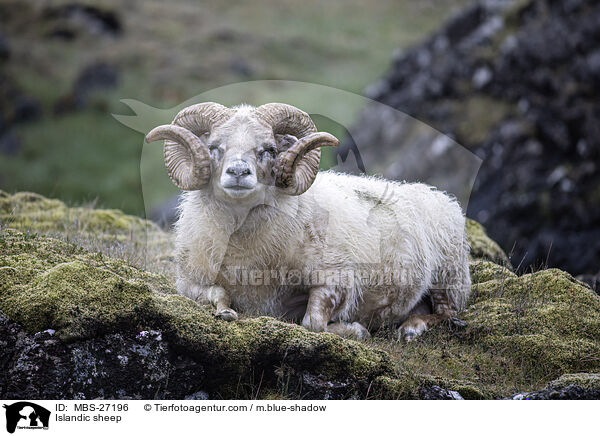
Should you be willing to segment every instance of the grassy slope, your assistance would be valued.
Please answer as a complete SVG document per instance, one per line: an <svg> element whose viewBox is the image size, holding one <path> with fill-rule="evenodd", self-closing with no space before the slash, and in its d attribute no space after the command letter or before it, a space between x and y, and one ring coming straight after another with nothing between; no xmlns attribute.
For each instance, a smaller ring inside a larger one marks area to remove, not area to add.
<svg viewBox="0 0 600 436"><path fill-rule="evenodd" d="M313 82L360 93L366 85L375 81L387 68L393 51L415 42L437 27L453 6L462 4L465 0L423 1L383 0L369 3L368 8L361 0L302 1L298 0L247 2L131 0L125 5L118 0L85 1L117 12L123 21L124 33L118 38L93 35L82 29L79 38L68 42L43 37L54 25L42 19L43 6L72 3L66 0L52 0L41 3L36 0L4 1L0 22L11 46L12 56L7 69L25 92L40 100L44 113L42 121L19 126L18 133L22 140L22 149L17 156L0 156L0 187L8 191L29 190L76 203L97 200L100 206L119 208L128 213L143 214L139 167L142 135L119 124L109 114L127 112L119 102L121 98L137 99L157 107L168 108L212 88L241 81L261 79L280 79ZM56 117L51 116L52 104L68 92L81 67L102 59L120 69L120 82L117 89L95 95L90 106L82 112ZM340 135L344 133L341 127L323 122L319 127ZM156 171L163 171L162 162L156 161Z"/></svg>

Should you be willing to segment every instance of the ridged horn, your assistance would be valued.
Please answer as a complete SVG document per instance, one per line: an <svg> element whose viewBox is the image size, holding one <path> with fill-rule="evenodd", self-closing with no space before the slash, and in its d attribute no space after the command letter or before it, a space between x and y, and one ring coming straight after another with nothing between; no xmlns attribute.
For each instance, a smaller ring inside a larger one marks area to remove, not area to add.
<svg viewBox="0 0 600 436"><path fill-rule="evenodd" d="M307 191L314 181L318 172L321 154L320 147L325 146L337 146L339 142L333 135L325 132L318 132L314 123L308 114L293 106L281 103L270 103L258 107L255 111L256 116L271 127L274 134L290 134L297 137L298 141L289 149L278 156L278 162L275 168L276 176L276 185L289 195L299 195Z"/></svg>
<svg viewBox="0 0 600 436"><path fill-rule="evenodd" d="M164 154L165 164L169 177L176 186L183 190L189 191L200 189L206 185L210 179L210 158L208 152L198 137L190 131L182 127L170 124L159 126L150 131L145 138L147 142L153 142L159 140L165 140L164 147Z"/></svg>
<svg viewBox="0 0 600 436"><path fill-rule="evenodd" d="M234 111L211 101L190 106L180 111L174 119L171 125L158 126L146 135L146 142L152 142L164 138L164 159L168 174L173 183L181 189L189 191L201 189L209 182L211 173L210 168L210 157L207 149L200 139L202 135L209 132L216 126L226 121Z"/></svg>

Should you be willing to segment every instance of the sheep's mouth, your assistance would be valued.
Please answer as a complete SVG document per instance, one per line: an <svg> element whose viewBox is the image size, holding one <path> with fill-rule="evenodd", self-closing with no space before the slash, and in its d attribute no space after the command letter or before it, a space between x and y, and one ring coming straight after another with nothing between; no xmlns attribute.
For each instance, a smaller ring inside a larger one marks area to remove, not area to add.
<svg viewBox="0 0 600 436"><path fill-rule="evenodd" d="M254 190L255 186L248 185L242 184L229 184L222 187L227 196L234 198L240 198L248 196Z"/></svg>
<svg viewBox="0 0 600 436"><path fill-rule="evenodd" d="M236 184L234 185L225 186L223 187L227 190L236 192L237 191L244 191L251 190L255 187L254 186L240 185Z"/></svg>

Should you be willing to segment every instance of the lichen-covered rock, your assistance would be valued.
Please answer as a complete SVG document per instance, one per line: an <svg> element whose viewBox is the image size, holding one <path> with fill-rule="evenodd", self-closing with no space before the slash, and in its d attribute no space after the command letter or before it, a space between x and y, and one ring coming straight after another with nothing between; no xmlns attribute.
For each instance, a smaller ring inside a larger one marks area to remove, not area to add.
<svg viewBox="0 0 600 436"><path fill-rule="evenodd" d="M76 244L37 233L10 229L4 221L0 234L0 346L0 372L9 376L0 379L0 396L15 398L280 398L438 398L473 399L509 397L515 392L536 392L564 374L600 372L600 299L591 289L562 271L550 269L519 276L505 267L506 256L475 222L469 222L467 230L472 247L471 273L474 291L468 308L459 315L469 326L459 329L442 324L409 344L398 343L389 331L378 332L371 343L358 343L327 333L312 333L298 326L267 317L245 318L231 324L215 318L212 310L175 293L169 278L133 266L125 260L82 248ZM575 391L596 389L578 382L577 389L563 389L565 398L574 396ZM27 214L36 215L33 206Z"/></svg>

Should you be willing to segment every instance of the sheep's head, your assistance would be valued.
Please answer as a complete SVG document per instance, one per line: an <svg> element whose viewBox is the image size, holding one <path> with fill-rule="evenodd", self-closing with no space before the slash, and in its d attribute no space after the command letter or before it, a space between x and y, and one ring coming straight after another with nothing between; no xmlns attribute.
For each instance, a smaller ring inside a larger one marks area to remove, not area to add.
<svg viewBox="0 0 600 436"><path fill-rule="evenodd" d="M164 139L165 164L170 178L181 190L198 190L211 186L218 197L234 200L262 196L266 188L274 185L277 189L288 195L300 195L310 187L317 175L320 159L320 146L337 146L338 141L332 134L318 131L308 114L292 106L280 103L265 104L257 108L246 106L228 108L216 103L201 103L184 109L177 114L172 124L156 127L145 137L148 142Z"/></svg>

